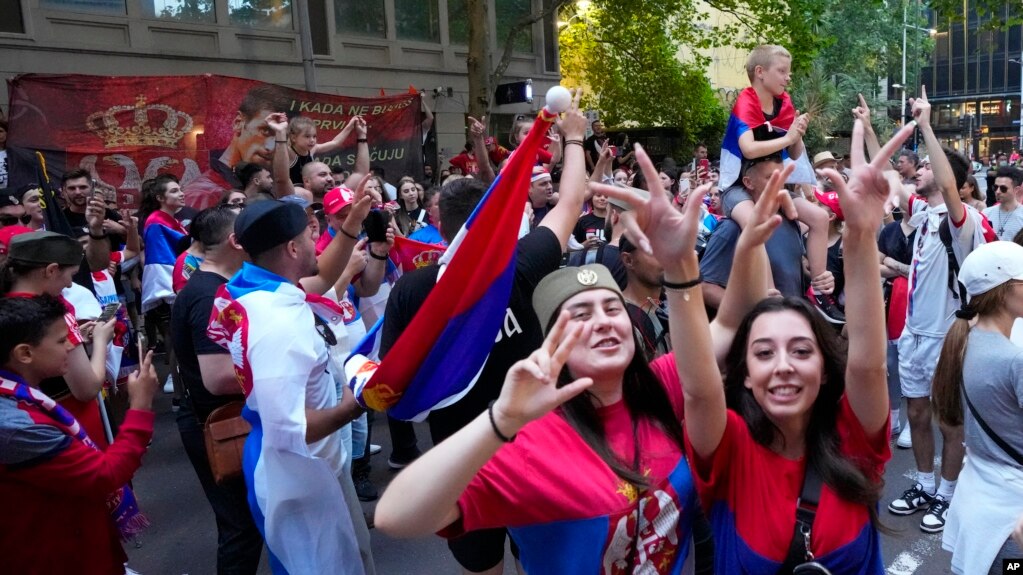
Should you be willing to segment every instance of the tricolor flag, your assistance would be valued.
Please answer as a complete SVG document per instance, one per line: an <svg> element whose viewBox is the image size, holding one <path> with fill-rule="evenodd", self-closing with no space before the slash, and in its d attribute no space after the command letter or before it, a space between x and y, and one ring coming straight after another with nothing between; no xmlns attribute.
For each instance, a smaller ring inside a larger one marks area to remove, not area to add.
<svg viewBox="0 0 1023 575"><path fill-rule="evenodd" d="M720 162L720 181L725 187L734 185L739 182L744 157L739 145L739 139L746 132L767 124L770 131L777 133L779 137L787 133L796 117L794 107L788 93L783 93L781 109L777 117L769 121L765 117L756 91L751 87L747 87L738 96L730 117L722 143ZM806 150L797 161L797 168L790 176L786 183L816 183L816 178ZM782 150L781 154L786 164L792 162L786 150Z"/></svg>
<svg viewBox="0 0 1023 575"><path fill-rule="evenodd" d="M403 274L438 262L446 250L445 246L414 241L397 235L388 256L389 262L388 268L387 281L392 284Z"/></svg>
<svg viewBox="0 0 1023 575"><path fill-rule="evenodd" d="M188 233L173 216L161 210L156 210L146 220L143 234L145 261L142 276L142 309L144 313L156 308L163 303L172 304L176 296L172 286L173 270L177 258L176 247L181 239Z"/></svg>
<svg viewBox="0 0 1023 575"><path fill-rule="evenodd" d="M246 397L242 415L253 427L245 442L242 465L250 511L269 549L271 570L275 575L333 573L345 575L363 575L364 569L340 482L344 469L344 447L339 432L309 444L306 440L306 409L328 409L337 405L336 385L328 369L328 332L343 326L343 312L337 303L306 293L285 278L246 262L240 271L217 291L207 333L211 340L230 351L237 379Z"/></svg>
<svg viewBox="0 0 1023 575"><path fill-rule="evenodd" d="M503 320L510 296L515 270L515 253L521 219L537 151L556 116L543 109L529 133L485 195L438 262L442 267L437 283L409 325L380 364L375 363L382 323L378 322L355 348L346 365L346 376L360 404L399 419L421 421L431 411L454 403L470 390L487 359Z"/></svg>

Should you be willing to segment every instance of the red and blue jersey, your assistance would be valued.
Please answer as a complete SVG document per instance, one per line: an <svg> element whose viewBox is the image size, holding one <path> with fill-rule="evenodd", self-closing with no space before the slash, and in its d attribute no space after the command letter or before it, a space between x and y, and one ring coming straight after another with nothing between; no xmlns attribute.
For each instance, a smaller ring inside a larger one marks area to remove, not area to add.
<svg viewBox="0 0 1023 575"><path fill-rule="evenodd" d="M797 501L801 492L806 459L793 460L787 459L754 441L744 420L736 412L728 410L725 434L712 457L703 460L695 455L687 439L688 456L693 465L696 486L713 528L715 544L715 572L733 574L775 573L785 560L794 532ZM866 506L844 500L828 486L824 484L812 529L811 548L817 561L829 568L834 575L864 575L884 573L879 534L870 521ZM875 437L868 437L843 396L837 420L841 454L854 462L872 478L880 481L886 463L891 456L886 427Z"/></svg>
<svg viewBox="0 0 1023 575"><path fill-rule="evenodd" d="M692 518L697 502L695 487L682 449L660 428L648 420L640 421L633 436L633 420L623 401L597 410L610 446L623 461L631 462L638 441L640 471L649 478L650 487L642 491L617 476L557 411L523 427L514 442L503 447L479 472L458 501L463 518L440 533L448 538L479 529L506 527L519 548L522 565L529 574L577 575L644 573L679 574L689 553ZM681 414L681 389L676 385L669 393L677 413Z"/></svg>

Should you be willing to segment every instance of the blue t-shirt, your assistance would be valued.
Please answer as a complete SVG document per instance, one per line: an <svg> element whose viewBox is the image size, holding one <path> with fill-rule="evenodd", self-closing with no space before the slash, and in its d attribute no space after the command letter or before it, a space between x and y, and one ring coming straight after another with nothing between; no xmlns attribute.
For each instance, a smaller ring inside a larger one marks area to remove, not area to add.
<svg viewBox="0 0 1023 575"><path fill-rule="evenodd" d="M771 266L772 275L775 286L785 297L799 297L803 295L803 278L802 257L804 252L803 241L796 223L790 220L784 220L767 241L766 247ZM720 221L708 241L706 249L700 263L700 270L705 282L725 287L731 271L736 243L741 231L737 223L733 220L727 218Z"/></svg>

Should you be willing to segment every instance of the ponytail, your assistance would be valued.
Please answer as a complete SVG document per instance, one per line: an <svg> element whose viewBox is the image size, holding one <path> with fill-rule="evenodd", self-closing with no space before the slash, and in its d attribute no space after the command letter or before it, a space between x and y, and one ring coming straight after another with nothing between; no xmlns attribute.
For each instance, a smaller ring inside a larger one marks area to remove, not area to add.
<svg viewBox="0 0 1023 575"><path fill-rule="evenodd" d="M959 426L963 424L963 414L961 396L963 381L963 367L970 329L970 320L958 314L945 337L938 363L935 370L932 388L932 399L937 417L941 423L951 426Z"/></svg>

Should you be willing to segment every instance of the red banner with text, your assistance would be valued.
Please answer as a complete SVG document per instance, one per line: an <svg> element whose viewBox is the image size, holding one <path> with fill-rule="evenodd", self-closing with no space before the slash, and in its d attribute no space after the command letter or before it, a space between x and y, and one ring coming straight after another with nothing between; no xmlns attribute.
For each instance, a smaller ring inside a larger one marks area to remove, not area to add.
<svg viewBox="0 0 1023 575"><path fill-rule="evenodd" d="M332 139L354 115L363 116L369 127L370 162L384 169L389 180L396 180L402 176L422 177L422 139L420 95L409 93L386 97L358 98L302 91L257 81L225 76L105 76L28 74L8 80L10 99L10 125L8 147L44 151L52 178L75 168L84 168L101 187L123 194L139 194L143 180L168 172L180 178L188 204L200 209L215 204L225 191L239 186L232 169L242 161L270 167L275 144L275 136L264 120L272 112L285 112L290 118L305 116L315 121L319 143ZM353 132L339 151L317 158L333 166L338 165L351 169L355 164L356 137Z"/></svg>

